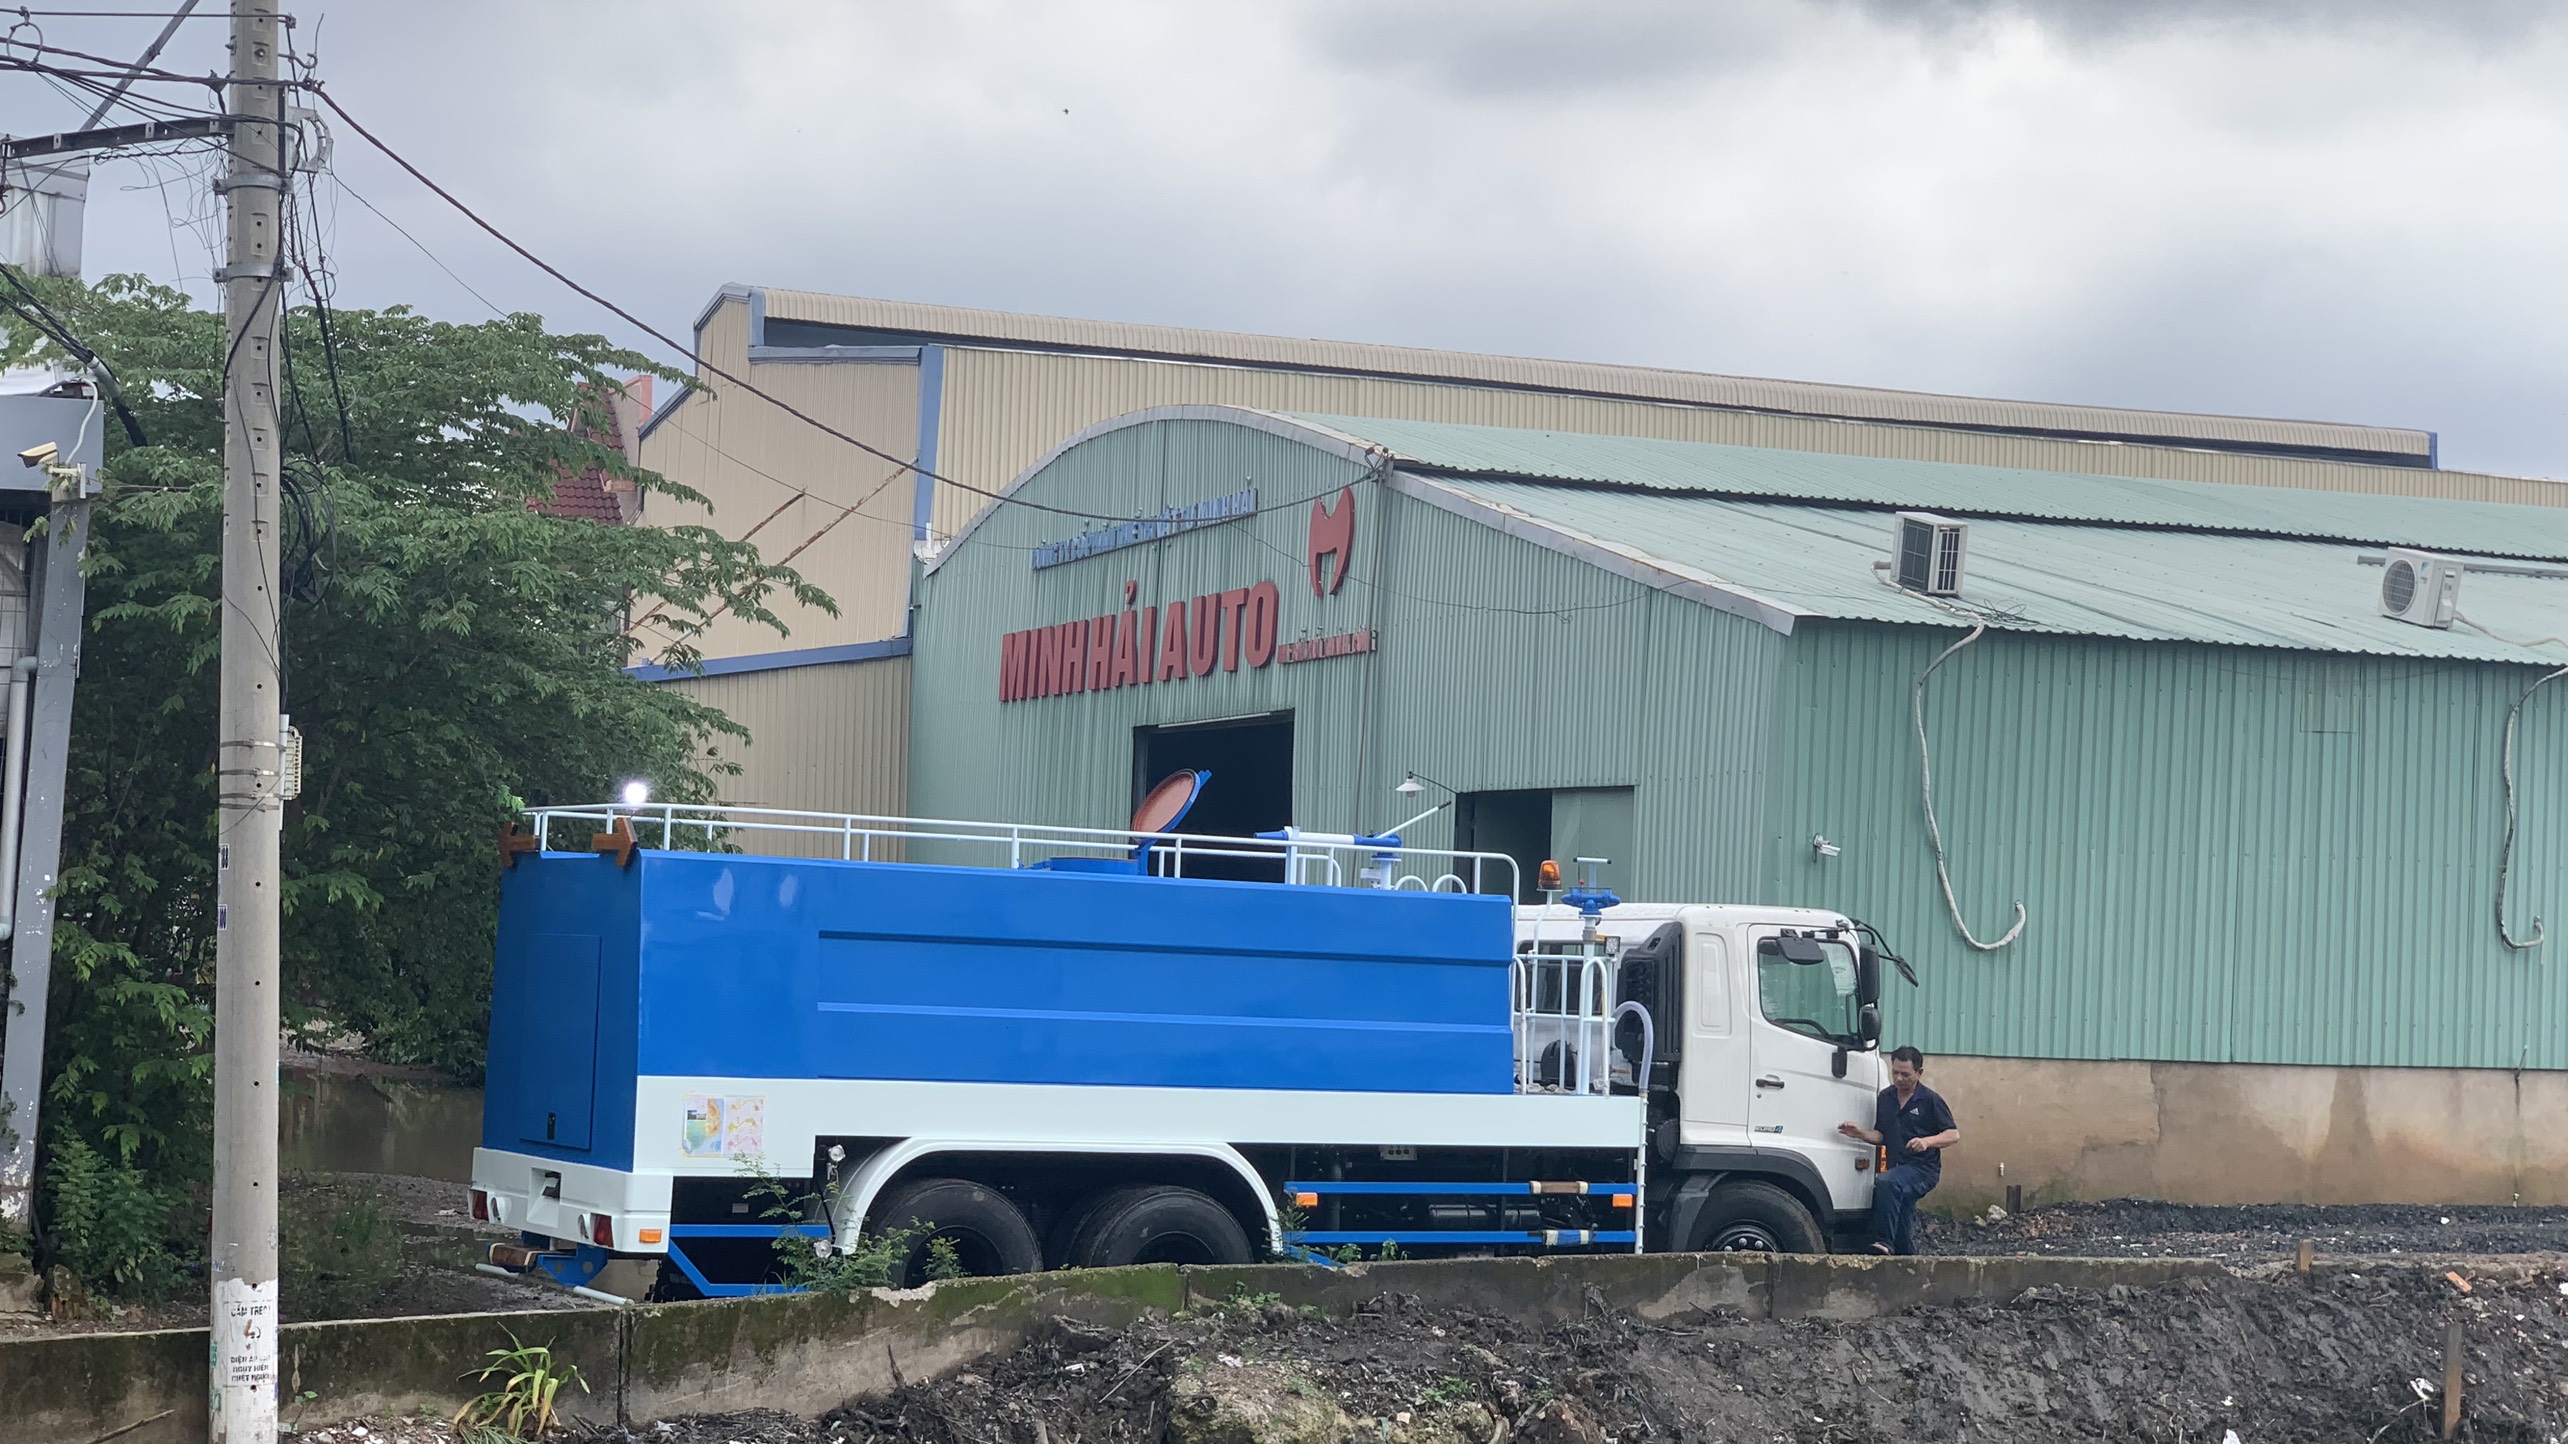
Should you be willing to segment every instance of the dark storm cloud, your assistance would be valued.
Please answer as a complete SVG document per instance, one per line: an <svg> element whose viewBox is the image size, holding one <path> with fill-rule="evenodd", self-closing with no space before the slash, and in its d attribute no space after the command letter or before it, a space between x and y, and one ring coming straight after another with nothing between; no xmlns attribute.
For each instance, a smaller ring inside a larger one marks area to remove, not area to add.
<svg viewBox="0 0 2568 1444"><path fill-rule="evenodd" d="M1997 19L2021 18L2068 39L2110 41L2157 35L2184 29L2270 30L2341 34L2363 31L2433 35L2485 46L2503 46L2560 21L2562 7L2553 0L1847 0L1881 23L1916 27L1933 32L1969 34Z"/></svg>
<svg viewBox="0 0 2568 1444"><path fill-rule="evenodd" d="M1850 13L1885 29L1914 33L1940 46L1982 44L1999 22L2023 22L2077 46L2109 45L2188 31L2408 35L2496 51L2568 19L2568 8L2554 0L2031 0L1638 0L1589 7L1546 0L1424 0L1390 7L1368 0L1319 0L1304 20L1314 52L1337 64L1500 101L1535 95L1646 88L1755 70L1761 63L1808 56L1808 47L1827 45L1831 23Z"/></svg>
<svg viewBox="0 0 2568 1444"><path fill-rule="evenodd" d="M1690 0L1639 0L1607 6L1562 5L1542 0L1428 0L1391 7L1363 0L1322 0L1304 20L1314 50L1333 64L1496 100L1584 91L1620 91L1749 68L1808 28L1811 7L1786 0L1737 0L1719 5Z"/></svg>
<svg viewBox="0 0 2568 1444"><path fill-rule="evenodd" d="M434 6L303 0L334 95L514 236L674 332L727 280L1077 315L2020 397L2433 427L2452 466L2567 475L2568 251L2568 118L2568 4L2001 0L1434 0L1173 4L1152 0L552 4L458 0ZM456 320L488 311L353 197L375 202L497 306L637 340L462 222L345 134L335 177L313 187L346 305L412 304ZM172 231L140 165L116 162L92 188L91 270L203 275L205 248ZM79 120L39 84L0 82L0 128L37 133ZM150 24L48 22L51 43L132 54ZM168 63L194 73L221 65L221 26L202 26ZM172 187L182 219L202 178Z"/></svg>

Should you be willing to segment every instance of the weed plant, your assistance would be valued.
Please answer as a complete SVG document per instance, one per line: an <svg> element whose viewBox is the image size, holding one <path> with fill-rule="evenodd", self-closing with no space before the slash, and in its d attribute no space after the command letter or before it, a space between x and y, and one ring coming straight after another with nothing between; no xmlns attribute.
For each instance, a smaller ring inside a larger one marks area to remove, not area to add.
<svg viewBox="0 0 2568 1444"><path fill-rule="evenodd" d="M583 1393L589 1390L575 1365L558 1365L552 1360L549 1345L526 1345L511 1332L507 1348L489 1350L490 1363L464 1377L497 1385L465 1404L452 1421L465 1444L512 1444L516 1441L543 1439L561 1426L555 1403L562 1386L575 1383Z"/></svg>
<svg viewBox="0 0 2568 1444"><path fill-rule="evenodd" d="M832 1231L817 1237L788 1232L775 1239L775 1281L786 1288L825 1292L845 1292L888 1285L918 1251L925 1234L925 1258L920 1271L927 1282L964 1276L965 1272L952 1239L933 1235L919 1220L861 1237L851 1246L840 1246L834 1221L839 1213L840 1187L833 1176L818 1189L796 1194L792 1184L768 1171L762 1160L749 1159L742 1165L753 1180L746 1196L764 1221L781 1226L818 1224Z"/></svg>

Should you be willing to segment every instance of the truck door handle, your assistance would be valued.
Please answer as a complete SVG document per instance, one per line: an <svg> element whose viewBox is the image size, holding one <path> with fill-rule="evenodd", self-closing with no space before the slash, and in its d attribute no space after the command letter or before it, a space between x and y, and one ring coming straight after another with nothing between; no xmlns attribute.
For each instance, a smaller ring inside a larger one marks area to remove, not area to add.
<svg viewBox="0 0 2568 1444"><path fill-rule="evenodd" d="M1782 1089L1786 1083L1780 1078L1772 1075L1756 1078L1755 1086L1762 1089Z"/></svg>

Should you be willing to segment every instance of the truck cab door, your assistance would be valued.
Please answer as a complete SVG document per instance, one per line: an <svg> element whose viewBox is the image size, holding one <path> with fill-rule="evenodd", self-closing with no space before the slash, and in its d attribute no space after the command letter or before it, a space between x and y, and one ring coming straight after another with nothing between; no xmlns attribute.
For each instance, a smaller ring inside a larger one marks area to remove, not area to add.
<svg viewBox="0 0 2568 1444"><path fill-rule="evenodd" d="M1787 928L1750 928L1753 950L1747 972L1753 1003L1748 1026L1753 1060L1748 1102L1753 1144L1759 1151L1795 1155L1815 1168L1829 1191L1831 1206L1844 1211L1869 1205L1873 1146L1839 1134L1840 1123L1871 1124L1877 1072L1875 1056L1861 1045L1856 952L1851 942L1805 935L1787 937ZM1846 1056L1842 1077L1837 1062L1842 1048Z"/></svg>
<svg viewBox="0 0 2568 1444"><path fill-rule="evenodd" d="M1680 1140L1685 1147L1749 1145L1749 1108L1752 1040L1743 1029L1741 967L1731 928L1699 925L1688 931L1683 1025L1685 1032L1680 1067Z"/></svg>

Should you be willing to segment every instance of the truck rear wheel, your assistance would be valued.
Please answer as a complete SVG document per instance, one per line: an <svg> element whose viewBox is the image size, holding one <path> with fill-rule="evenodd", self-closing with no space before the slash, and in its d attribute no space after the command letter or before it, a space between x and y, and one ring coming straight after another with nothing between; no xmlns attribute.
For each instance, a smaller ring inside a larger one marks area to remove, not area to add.
<svg viewBox="0 0 2568 1444"><path fill-rule="evenodd" d="M1775 1184L1741 1179L1718 1186L1706 1197L1691 1249L1697 1252L1749 1251L1775 1253L1826 1254L1825 1237L1816 1219L1794 1195Z"/></svg>
<svg viewBox="0 0 2568 1444"><path fill-rule="evenodd" d="M1112 1191L1091 1204L1069 1243L1066 1260L1072 1267L1113 1267L1145 1263L1246 1264L1255 1257L1246 1234L1229 1210L1202 1192L1173 1186L1141 1186Z"/></svg>
<svg viewBox="0 0 2568 1444"><path fill-rule="evenodd" d="M981 1276L1035 1272L1042 1264L1038 1239L1020 1209L992 1188L966 1179L926 1177L890 1189L875 1206L882 1235L911 1230L910 1246L900 1264L891 1270L889 1282L893 1287L915 1287L928 1281L941 1242L949 1247L962 1275Z"/></svg>

